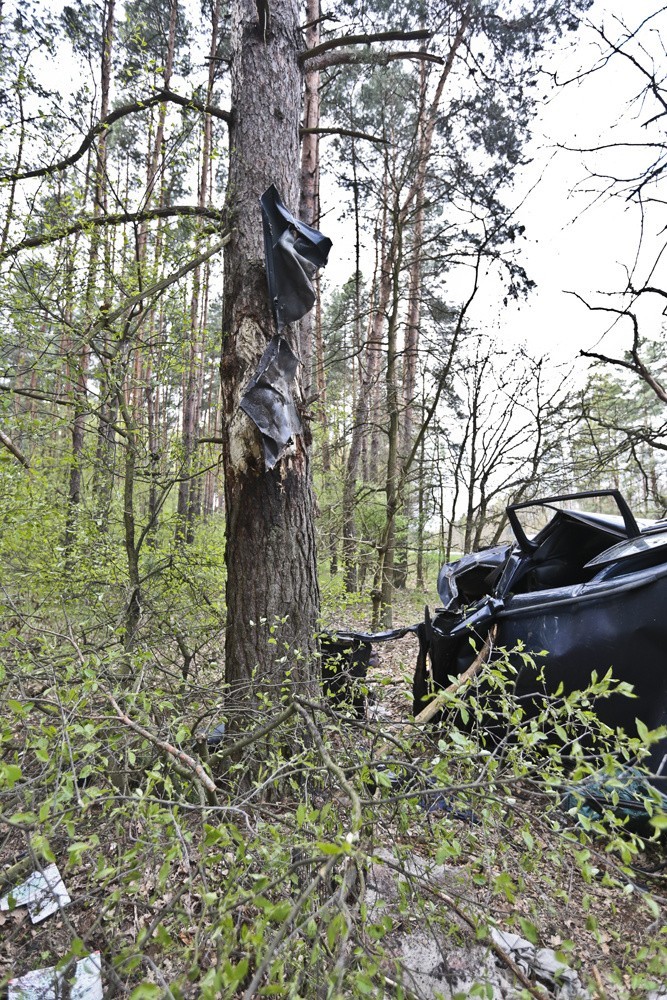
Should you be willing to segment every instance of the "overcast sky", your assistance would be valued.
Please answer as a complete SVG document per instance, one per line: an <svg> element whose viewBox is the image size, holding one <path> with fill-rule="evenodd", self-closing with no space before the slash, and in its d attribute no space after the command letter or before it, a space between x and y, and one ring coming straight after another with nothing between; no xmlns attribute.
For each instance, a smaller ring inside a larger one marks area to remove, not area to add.
<svg viewBox="0 0 667 1000"><path fill-rule="evenodd" d="M623 199L597 195L604 182L590 180L589 170L617 176L630 176L647 158L644 150L610 149L595 155L571 152L561 147L589 148L598 144L651 138L643 124L658 108L635 100L646 81L628 61L618 57L599 70L561 88L545 82L543 106L533 128L533 140L527 153L534 159L522 177L516 200L529 191L518 215L527 227L522 259L538 287L525 303L497 312L489 295L475 314L479 323L493 324L502 336L523 339L534 351L551 350L561 359L575 358L580 348L615 352L628 342L629 323L589 312L583 304L567 292L576 292L591 302L616 304L618 299L606 296L626 286L628 270L634 269L634 283L667 284L664 261L653 267L664 241L663 230L667 221L665 208L652 204L644 217L641 241L639 208ZM610 35L617 38L622 31L618 17L634 30L658 5L646 0L597 0L589 16L592 22L603 25ZM574 77L579 69L598 65L600 49L593 31L583 29L565 50L559 49L548 67L563 81ZM658 29L667 37L667 15L661 15L644 28L641 36L647 53L655 57L664 73L665 57ZM664 321L661 301L644 301L639 309L643 335L657 337Z"/></svg>
<svg viewBox="0 0 667 1000"><path fill-rule="evenodd" d="M661 231L667 223L667 212L654 206L644 220L643 244L639 247L640 219L637 207L621 199L598 196L599 182L590 182L589 169L622 176L647 157L639 150L629 159L627 151L610 149L594 157L566 149L648 138L642 124L656 109L636 104L635 98L646 82L627 60L618 57L603 68L565 86L554 85L553 76L563 82L599 64L602 45L594 30L584 28L565 37L546 61L539 91L543 101L532 128L533 138L525 153L531 163L517 174L516 186L507 198L508 205L519 206L518 218L527 227L519 258L538 288L522 304L503 307L503 286L492 278L485 282L471 318L475 326L508 341L524 342L533 354L551 353L558 361L576 361L580 348L619 352L628 342L629 325L590 311L569 292L576 292L594 304L619 302L604 295L626 287L628 269L635 269L635 284L660 281L664 265L652 275L652 266L662 242ZM604 26L610 37L618 38L623 31L621 21L633 29L658 8L652 0L596 0L589 16L591 23ZM326 277L330 287L350 277L354 266L352 233L331 222L336 200L323 190L323 229L336 239ZM663 324L662 302L641 303L642 334L657 337ZM659 35L659 26L667 39L667 14L654 19L641 35L651 55L665 57ZM465 296L461 277L450 275L451 300ZM667 288L667 274L662 274L663 284ZM370 260L364 270L373 269Z"/></svg>

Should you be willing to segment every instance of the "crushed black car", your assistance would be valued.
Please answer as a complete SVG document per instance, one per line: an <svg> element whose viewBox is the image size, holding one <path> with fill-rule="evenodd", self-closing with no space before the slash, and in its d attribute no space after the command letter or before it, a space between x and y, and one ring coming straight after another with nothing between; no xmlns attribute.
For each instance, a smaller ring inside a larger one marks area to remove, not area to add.
<svg viewBox="0 0 667 1000"><path fill-rule="evenodd" d="M443 567L438 577L438 591L443 607L417 627L420 649L413 685L413 709L416 717L436 692L469 667L493 627L495 645L508 650L516 672L514 687L516 696L537 707L540 699L562 690L567 694L587 687L594 671L599 679L611 669L614 679L632 684L634 699L617 694L595 700L594 712L603 724L636 736L638 719L651 731L667 724L667 521L637 521L619 490L604 490L557 496L511 505L506 511L516 541L466 556ZM667 737L653 744L645 764L656 786L667 793ZM593 513L580 508L606 497L616 505L617 514ZM515 651L521 649L535 657L535 663Z"/></svg>

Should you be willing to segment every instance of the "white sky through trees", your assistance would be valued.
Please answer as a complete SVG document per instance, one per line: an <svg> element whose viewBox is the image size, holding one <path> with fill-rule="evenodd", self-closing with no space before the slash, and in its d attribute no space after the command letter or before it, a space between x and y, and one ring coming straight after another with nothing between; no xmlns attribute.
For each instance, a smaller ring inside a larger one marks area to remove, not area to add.
<svg viewBox="0 0 667 1000"><path fill-rule="evenodd" d="M585 27L564 37L545 56L544 72L539 86L540 108L532 127L533 138L524 152L529 164L517 171L515 185L506 199L527 231L517 246L517 256L538 287L522 302L503 305L503 284L492 275L483 284L470 320L476 327L509 343L525 343L531 353L548 353L560 361L575 361L580 349L622 350L628 339L630 327L589 310L569 292L575 292L594 304L619 304L615 294L626 286L629 272L634 272L635 284L650 283L667 287L667 259L656 262L667 217L665 207L651 202L642 222L637 204L604 194L605 180L590 178L589 171L616 176L631 175L646 157L640 149L632 153L619 147L588 155L574 150L609 143L651 141L650 132L642 124L656 112L656 106L637 99L647 81L629 62L618 55L602 66L604 45L593 29L602 25L610 38L617 39L649 18L632 49L648 67L652 58L660 75L667 63L660 35L667 39L667 11L652 0L595 0ZM353 225L335 220L337 209L350 195L332 188L325 176L322 189L323 231L336 240L322 286L329 290L349 279L354 269ZM638 308L644 336L658 337L663 323L662 303L645 301ZM184 0L195 32L201 15L196 0ZM465 279L452 273L451 300L458 298ZM70 90L68 66L60 64L58 85ZM373 264L370 232L364 272L369 279ZM48 8L59 13L64 0L48 0ZM196 77L202 70L195 57L193 68Z"/></svg>
<svg viewBox="0 0 667 1000"><path fill-rule="evenodd" d="M635 284L650 282L667 286L666 260L654 269L667 219L663 206L648 205L642 224L638 205L604 193L606 180L590 178L590 171L621 177L633 174L647 159L645 151L610 148L595 154L575 151L611 143L651 141L651 134L642 124L659 109L637 98L648 82L627 60L617 56L603 66L604 44L593 28L603 26L609 38L616 39L658 11L639 36L644 64L667 67L660 31L667 40L667 12L650 0L596 0L589 14L589 24L563 38L547 53L538 92L541 103L524 156L530 162L518 172L506 205L517 208L517 217L526 228L524 239L517 243L517 257L538 287L523 301L503 306L503 284L492 275L483 283L471 317L472 324L505 342L525 343L531 354L548 353L560 362L576 361L580 349L622 350L628 342L630 327L589 310L569 292L574 292L592 303L618 305L616 293L626 287L629 271L635 274ZM331 233L337 237L326 276L328 288L348 279L355 268L352 223ZM645 301L638 306L643 335L653 339L661 333L663 304ZM327 230L341 192L332 195L323 189L323 229ZM451 296L454 301L463 278L451 273ZM371 256L364 270L373 270ZM636 43L631 51L642 54Z"/></svg>

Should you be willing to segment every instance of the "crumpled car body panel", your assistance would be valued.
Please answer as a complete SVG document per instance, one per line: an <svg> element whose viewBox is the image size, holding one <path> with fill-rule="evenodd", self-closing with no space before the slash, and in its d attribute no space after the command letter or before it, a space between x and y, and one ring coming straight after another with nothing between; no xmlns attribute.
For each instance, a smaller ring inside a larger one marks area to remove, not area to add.
<svg viewBox="0 0 667 1000"><path fill-rule="evenodd" d="M300 221L285 207L275 186L271 185L260 198L262 214L266 269L270 300L279 333L285 325L301 319L312 307L315 301L315 292L312 280L317 269L325 265L332 245L331 240L315 229Z"/></svg>
<svg viewBox="0 0 667 1000"><path fill-rule="evenodd" d="M594 670L600 678L611 668L614 679L633 684L635 699L617 695L597 700L594 709L600 721L613 728L620 727L634 736L637 717L651 730L667 723L667 546L657 537L667 529L665 523L636 522L625 506L620 516L590 514L574 509L557 510L549 522L532 539L518 526L515 545L486 550L477 562L469 556L442 569L439 589L445 608L420 627L420 654L413 685L415 715L422 709L429 694L448 685L450 678L468 668L475 655L471 637L479 648L493 624L497 628L495 644L512 651L519 643L529 655L547 651L546 657L538 657L539 669L534 669L515 653L516 694L537 708L544 693L553 694L561 683L566 693L587 687ZM667 784L667 738L654 745L646 766ZM467 582L479 568L487 571L488 590L468 604L471 589ZM617 501L616 491L573 495L566 499L579 502L591 496L610 495ZM550 507L550 497L534 503ZM509 519L516 529L517 517Z"/></svg>
<svg viewBox="0 0 667 1000"><path fill-rule="evenodd" d="M260 430L265 466L268 470L273 469L279 460L302 433L302 425L292 391L299 361L286 340L276 334L269 342L254 374L244 391L239 406L253 421Z"/></svg>

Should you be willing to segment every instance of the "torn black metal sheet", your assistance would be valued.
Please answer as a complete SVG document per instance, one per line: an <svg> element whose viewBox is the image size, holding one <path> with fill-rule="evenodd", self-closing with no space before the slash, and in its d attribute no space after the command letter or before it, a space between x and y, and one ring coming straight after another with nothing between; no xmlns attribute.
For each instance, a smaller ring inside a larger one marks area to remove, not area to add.
<svg viewBox="0 0 667 1000"><path fill-rule="evenodd" d="M468 572L479 568L469 557L440 571L448 607L420 627L420 656L413 683L414 713L418 715L430 690L447 687L451 677L463 672L475 657L471 637L479 648L493 624L497 626L495 644L512 651L520 644L525 652L535 656L546 650L546 658L537 657L539 670L518 653L511 658L517 672L514 693L537 712L545 695L553 695L562 683L565 694L587 687L594 670L602 678L611 667L614 679L633 684L634 699L616 695L597 701L594 707L599 720L613 729L620 727L633 736L638 718L651 730L667 724L667 621L663 610L667 605L667 545L663 544L666 523L635 522L623 498L604 490L598 496L614 496L621 515L605 515L555 507L550 499L533 503L553 511L547 524L531 538L518 522L517 513L524 505L507 509L518 542L513 546L486 551L483 558L490 570L485 593L467 607L464 583ZM667 786L667 738L653 745L647 764L657 787ZM564 498L578 503L591 497L591 493Z"/></svg>
<svg viewBox="0 0 667 1000"><path fill-rule="evenodd" d="M299 361L285 339L279 335L274 335L264 352L255 373L243 393L240 404L241 408L257 426L261 434L265 465L268 470L273 469L277 463L302 432L302 424L295 404L292 390Z"/></svg>
<svg viewBox="0 0 667 1000"><path fill-rule="evenodd" d="M407 634L417 631L418 626L409 626L376 633L346 631L324 632L320 634L320 647L323 690L334 705L350 704L358 718L362 718L365 713L365 690L363 684L369 668L378 665L377 657L372 648L373 642L385 642L400 638Z"/></svg>
<svg viewBox="0 0 667 1000"><path fill-rule="evenodd" d="M267 278L270 298L278 332L286 325L302 318L315 304L315 292L313 280L316 270L326 264L332 242L320 232L297 219L286 209L275 186L271 185L260 198L262 214Z"/></svg>

